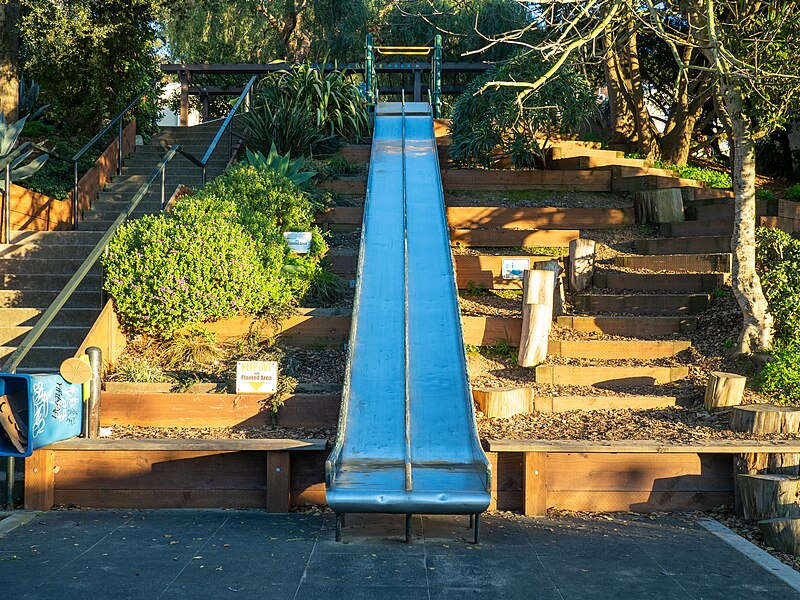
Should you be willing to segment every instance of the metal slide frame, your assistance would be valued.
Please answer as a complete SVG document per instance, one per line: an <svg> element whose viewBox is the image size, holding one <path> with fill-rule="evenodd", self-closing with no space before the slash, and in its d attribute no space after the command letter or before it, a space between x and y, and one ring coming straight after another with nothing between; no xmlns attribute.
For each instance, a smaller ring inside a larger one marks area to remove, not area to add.
<svg viewBox="0 0 800 600"><path fill-rule="evenodd" d="M462 514L475 516L475 541L479 533L479 515L490 505L491 468L479 442L467 369L456 284L431 109L428 103L378 103L362 229L355 302L336 444L326 462L326 488L328 505L337 512L337 541L340 537L345 512L406 514L406 539L411 540L411 514Z"/></svg>

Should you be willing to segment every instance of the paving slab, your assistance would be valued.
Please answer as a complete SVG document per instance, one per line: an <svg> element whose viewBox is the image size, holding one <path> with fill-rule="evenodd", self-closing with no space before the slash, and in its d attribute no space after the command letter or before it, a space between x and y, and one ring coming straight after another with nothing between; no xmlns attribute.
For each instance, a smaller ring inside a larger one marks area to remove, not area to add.
<svg viewBox="0 0 800 600"><path fill-rule="evenodd" d="M403 515L348 515L341 544L334 541L334 515L289 514L272 515L257 511L198 510L110 511L58 511L25 515L18 526L0 534L0 584L6 598L67 600L93 598L140 599L259 598L300 600L305 598L435 600L475 598L584 600L603 599L715 600L796 599L800 592L701 524L667 516L614 519L563 516L548 518L483 516L482 543L474 545L466 517L415 516L413 544L405 544Z"/></svg>

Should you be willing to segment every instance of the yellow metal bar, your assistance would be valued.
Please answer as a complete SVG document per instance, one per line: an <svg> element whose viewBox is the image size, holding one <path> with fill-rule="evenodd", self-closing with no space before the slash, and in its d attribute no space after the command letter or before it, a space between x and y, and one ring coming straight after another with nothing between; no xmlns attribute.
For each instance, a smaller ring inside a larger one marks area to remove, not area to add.
<svg viewBox="0 0 800 600"><path fill-rule="evenodd" d="M373 48L378 54L387 55L420 55L424 56L430 54L432 48L428 47L400 46L377 46Z"/></svg>

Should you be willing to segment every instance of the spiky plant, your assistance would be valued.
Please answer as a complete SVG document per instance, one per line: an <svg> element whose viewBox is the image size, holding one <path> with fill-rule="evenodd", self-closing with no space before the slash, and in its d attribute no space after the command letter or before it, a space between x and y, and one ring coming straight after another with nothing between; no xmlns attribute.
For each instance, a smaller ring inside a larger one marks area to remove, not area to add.
<svg viewBox="0 0 800 600"><path fill-rule="evenodd" d="M5 191L5 180L4 171L10 164L10 178L12 182L23 180L31 176L39 170L50 157L46 154L42 154L24 164L34 151L24 145L18 147L17 142L27 120L26 116L11 124L7 122L4 114L0 111L0 190Z"/></svg>

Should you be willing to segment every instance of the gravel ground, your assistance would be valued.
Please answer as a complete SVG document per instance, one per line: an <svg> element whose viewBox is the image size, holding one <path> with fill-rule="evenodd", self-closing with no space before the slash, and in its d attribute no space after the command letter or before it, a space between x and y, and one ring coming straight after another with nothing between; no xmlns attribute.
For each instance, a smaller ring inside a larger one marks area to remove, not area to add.
<svg viewBox="0 0 800 600"><path fill-rule="evenodd" d="M342 348L304 348L288 347L282 364L282 374L295 378L300 383L316 383L343 384L344 376L346 357L346 351Z"/></svg>
<svg viewBox="0 0 800 600"><path fill-rule="evenodd" d="M358 251L360 245L361 231L359 227L358 229L351 231L331 231L327 232L326 237L330 248L347 249Z"/></svg>
<svg viewBox="0 0 800 600"><path fill-rule="evenodd" d="M511 256L546 255L555 258L568 256L568 248L549 247L545 248L535 248L516 247L512 248L504 247L468 247L456 242L451 247L454 255L478 255Z"/></svg>
<svg viewBox="0 0 800 600"><path fill-rule="evenodd" d="M503 292L503 296L493 294L471 295L460 295L459 300L462 316L485 316L518 317L522 317L521 306L521 292Z"/></svg>
<svg viewBox="0 0 800 600"><path fill-rule="evenodd" d="M633 207L632 197L628 193L586 192L571 191L567 192L536 190L508 190L504 191L462 191L446 192L445 197L446 206L477 206L524 207L557 207L580 208L628 208Z"/></svg>

